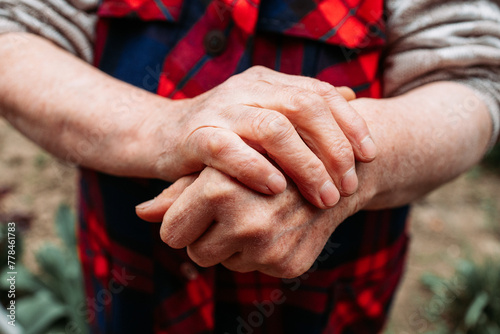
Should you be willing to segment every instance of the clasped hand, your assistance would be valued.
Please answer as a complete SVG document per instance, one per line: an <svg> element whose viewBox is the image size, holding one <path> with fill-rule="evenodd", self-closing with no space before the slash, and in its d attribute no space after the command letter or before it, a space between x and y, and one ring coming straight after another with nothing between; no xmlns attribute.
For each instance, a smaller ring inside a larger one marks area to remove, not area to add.
<svg viewBox="0 0 500 334"><path fill-rule="evenodd" d="M162 221L160 232L162 240L171 247L179 249L186 247L189 257L200 266L207 267L220 263L231 270L241 272L259 271L272 276L283 278L298 277L309 269L321 252L329 237L343 220L354 213L360 200L356 194L350 197L348 201L342 201L334 208L326 210L318 209L305 200L293 183L290 181L285 192L272 196L261 194L250 189L231 177L211 167L207 167L198 175L192 175L181 178L152 201L137 209L137 213L142 219L152 222Z"/></svg>
<svg viewBox="0 0 500 334"><path fill-rule="evenodd" d="M276 277L294 277L303 273L311 266L336 226L353 212L350 208L356 207L356 200L352 201L340 213L330 210L321 210L335 206L341 196L351 196L356 190L358 181L354 169L354 160L369 162L374 158L376 151L365 122L346 100L352 98L352 92L335 88L329 84L310 78L284 75L264 68L254 68L228 80L217 88L189 101L189 116L184 123L186 135L178 139L178 154L184 155L182 170L201 173L180 177L174 184L153 200L137 207L137 214L146 221L162 221L161 236L163 241L173 248L186 248L192 260L203 267L221 263L229 269L244 272L256 270ZM284 171L286 178L270 159Z"/></svg>
<svg viewBox="0 0 500 334"><path fill-rule="evenodd" d="M358 182L355 170L355 159L365 162L372 161L376 154L376 149L364 120L347 102L343 94L348 98L354 95L350 89L337 89L326 83L315 79L282 74L262 67L254 67L229 79L217 87L195 98L176 101L172 101L180 118L175 127L176 135L166 134L170 147L159 160L159 168L168 172L171 180L200 171L206 166L215 168L235 178L253 190L266 194L277 194L285 191L286 183L283 173L290 177L305 198L319 208L333 207L341 196L349 196L356 191ZM267 159L264 154L276 163L283 172Z"/></svg>

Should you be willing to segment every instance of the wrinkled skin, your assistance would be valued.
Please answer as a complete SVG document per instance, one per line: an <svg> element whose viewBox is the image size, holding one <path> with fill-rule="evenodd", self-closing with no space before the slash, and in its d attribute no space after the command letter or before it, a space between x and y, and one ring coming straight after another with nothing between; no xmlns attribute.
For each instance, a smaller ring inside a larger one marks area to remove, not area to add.
<svg viewBox="0 0 500 334"><path fill-rule="evenodd" d="M372 161L377 152L364 119L346 101L354 97L353 92L347 88L337 89L327 83L311 78L287 75L257 66L231 78L213 89L195 98L177 101L182 116L177 123L173 149L166 151L160 160L159 169L166 169L177 178L191 173L201 171L206 164L234 177L254 190L267 194L275 194L284 191L286 184L283 174L288 176L297 184L300 191L311 203L321 208L331 207L336 204L340 197L352 195L356 191L358 184L354 163L355 159L366 162ZM282 168L284 174L261 154L265 153Z"/></svg>
<svg viewBox="0 0 500 334"><path fill-rule="evenodd" d="M144 220L157 221L163 219L160 235L163 241L173 248L187 248L189 257L200 266L208 267L220 263L232 271L247 272L257 270L272 276L289 278L298 276L309 269L321 251L334 229L347 217L356 210L357 195L341 200L338 206L329 210L321 210L308 203L291 181L284 193L272 196L261 194L249 189L234 179L213 168L207 167L198 175L184 177L168 188L144 209L137 212Z"/></svg>

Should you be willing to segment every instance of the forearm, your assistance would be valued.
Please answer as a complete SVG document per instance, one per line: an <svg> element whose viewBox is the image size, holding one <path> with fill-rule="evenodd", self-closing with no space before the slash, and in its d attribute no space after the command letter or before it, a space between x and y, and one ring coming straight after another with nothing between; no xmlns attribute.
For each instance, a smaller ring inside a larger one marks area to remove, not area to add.
<svg viewBox="0 0 500 334"><path fill-rule="evenodd" d="M168 113L168 100L159 97L112 78L52 44L34 35L21 33L0 35L0 113L18 130L51 153L60 158L81 165L116 175L151 177L157 176L154 168L155 162L150 159L155 156L150 151L151 145L145 145L147 131L145 122L147 114L161 109ZM171 118L176 113L169 113Z"/></svg>
<svg viewBox="0 0 500 334"><path fill-rule="evenodd" d="M493 121L493 130L490 145L495 144L500 128L500 69L499 65L500 53L500 2L476 0L465 1L407 0L386 0L387 26L387 53L383 65L384 96L396 96L431 82L444 81L459 82L473 88L487 105Z"/></svg>
<svg viewBox="0 0 500 334"><path fill-rule="evenodd" d="M286 181L280 171L261 154L265 150L299 187L304 196L315 205L322 208L334 206L341 195L349 195L357 189L357 178L354 171L355 156L361 161L370 161L375 157L376 149L371 141L366 123L348 103L342 95L345 91L311 78L290 76L267 69L254 67L193 98L170 100L139 89L110 77L50 43L30 34L7 34L0 37L0 108L3 116L24 134L56 156L113 175L159 178L169 181L200 171L206 166L211 166L237 179L254 190L268 194L280 193L286 189ZM330 152L333 145L338 148L338 152Z"/></svg>
<svg viewBox="0 0 500 334"><path fill-rule="evenodd" d="M459 175L478 162L484 154L491 136L491 118L485 104L467 86L449 82L437 82L413 90L406 94L394 98L378 100L362 99L353 101L352 105L362 113L370 127L380 152L375 162L357 167L360 178L360 192L357 196L361 207L368 209L378 209L406 204Z"/></svg>

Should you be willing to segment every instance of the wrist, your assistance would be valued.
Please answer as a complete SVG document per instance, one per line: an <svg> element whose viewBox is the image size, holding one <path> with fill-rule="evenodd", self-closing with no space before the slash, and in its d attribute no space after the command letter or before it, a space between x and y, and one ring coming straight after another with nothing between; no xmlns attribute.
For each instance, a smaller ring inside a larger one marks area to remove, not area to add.
<svg viewBox="0 0 500 334"><path fill-rule="evenodd" d="M179 142L181 141L182 125L187 116L191 99L173 100L154 95L145 106L145 116L139 127L136 128L134 136L135 138L134 142L130 143L134 153L132 156L141 157L141 163L147 174L147 177L161 179L167 181L173 182L181 177L191 173L183 164L184 159L180 155Z"/></svg>
<svg viewBox="0 0 500 334"><path fill-rule="evenodd" d="M381 100L365 99L356 100L351 103L366 120L379 151L377 159L369 164L360 164L358 171L360 179L360 189L365 188L369 195L364 209L378 209L400 206L409 203L457 176L478 162L484 153L491 131L491 120L485 106L468 87L451 82L437 82L420 87L400 96Z"/></svg>
<svg viewBox="0 0 500 334"><path fill-rule="evenodd" d="M370 163L356 162L356 168L359 180L359 185L358 190L353 199L356 203L356 211L364 209L371 209L379 194L384 192L383 173L384 171L379 168L387 153L384 145L390 137L384 125L380 123L381 115L387 108L387 101L383 100L367 98L359 98L350 102L351 106L364 118L366 122L378 151L377 158Z"/></svg>

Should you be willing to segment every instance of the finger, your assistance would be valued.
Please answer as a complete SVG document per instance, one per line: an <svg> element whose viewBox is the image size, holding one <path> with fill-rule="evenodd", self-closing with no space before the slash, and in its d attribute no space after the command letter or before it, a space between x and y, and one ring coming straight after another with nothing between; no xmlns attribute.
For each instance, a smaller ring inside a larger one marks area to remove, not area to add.
<svg viewBox="0 0 500 334"><path fill-rule="evenodd" d="M221 173L213 173L208 166L193 183L185 189L175 202L171 206L164 216L160 232L161 239L166 243L173 248L183 248L191 244L203 234L212 224L215 218L215 213L218 206L222 205L236 185L234 181L229 177Z"/></svg>
<svg viewBox="0 0 500 334"><path fill-rule="evenodd" d="M343 86L339 86L341 87L336 87L336 89L340 95L341 94L346 100L347 101L351 101L355 99L356 99L356 95L354 91L349 87Z"/></svg>
<svg viewBox="0 0 500 334"><path fill-rule="evenodd" d="M330 106L335 119L347 138L351 144L357 160L364 162L370 162L374 160L377 154L377 148L372 138L368 127L363 117L358 112L354 110L349 103L345 103L342 96L332 91L323 95L325 99Z"/></svg>
<svg viewBox="0 0 500 334"><path fill-rule="evenodd" d="M191 159L196 160L200 159L205 164L221 171L239 180L239 181L252 189L265 194L277 194L283 192L286 188L286 180L282 173L260 153L243 141L238 135L231 131L226 129L214 127L202 127L193 132L188 139L188 146L187 155L191 155Z"/></svg>
<svg viewBox="0 0 500 334"><path fill-rule="evenodd" d="M254 143L258 143L295 183L304 197L314 205L320 208L332 207L338 202L340 195L331 178L325 166L318 156L306 145L295 129L292 123L282 114L273 110L245 106L241 106L239 116L232 124L233 130L244 139Z"/></svg>
<svg viewBox="0 0 500 334"><path fill-rule="evenodd" d="M277 115L263 109L259 112L254 110L243 110L240 114L240 121L235 132L247 139L253 134L243 133L251 121L251 129L261 137L256 139L295 182L304 196L312 203L317 206L318 192L333 193L333 185L325 183L328 179L322 174L324 166L332 181L343 196L349 196L357 190L358 182L354 167L355 160L351 145L333 117L327 103L318 95L294 86L266 85L259 92L261 108L263 107L278 111ZM334 206L339 198L330 195L330 202L326 202L327 195L324 199L322 208ZM293 140L295 131L307 145L301 145L296 141L287 143L287 139ZM277 147L279 139L283 142L281 147ZM285 119L278 117L279 114L284 115ZM267 146L261 141L268 141ZM270 128L270 123L275 128ZM281 149L288 151L283 153ZM315 154L317 159L312 158ZM312 186L317 188L308 188Z"/></svg>
<svg viewBox="0 0 500 334"><path fill-rule="evenodd" d="M203 267L210 267L222 263L235 254L241 252L241 243L234 238L233 238L227 233L230 229L226 227L224 223L217 221L198 239L191 244L187 246L187 251L188 255L194 262Z"/></svg>
<svg viewBox="0 0 500 334"><path fill-rule="evenodd" d="M355 99L355 93L348 87L335 87L325 82L309 78L297 76L293 78L293 82L300 87L315 92L324 98L328 104L334 118L341 129L351 144L356 158L360 161L365 162L371 162L376 156L377 151L372 139L369 129L365 121L357 111L346 102Z"/></svg>
<svg viewBox="0 0 500 334"><path fill-rule="evenodd" d="M242 273L246 273L258 270L260 266L254 262L249 262L244 254L240 252L233 254L225 260L220 262L223 266L227 268L228 270Z"/></svg>
<svg viewBox="0 0 500 334"><path fill-rule="evenodd" d="M211 225L210 227L202 236L187 247L187 251L190 258L199 265L203 267L209 267L221 263L231 270L241 272L246 272L255 270L259 267L255 258L259 259L260 249L257 249L253 243L255 240L253 229L255 225L244 221L227 221L228 216L216 216L217 222Z"/></svg>
<svg viewBox="0 0 500 334"><path fill-rule="evenodd" d="M349 87L338 87L336 90L335 87L325 82L312 78L301 76L288 75L276 72L266 69L274 74L266 77L266 83L295 86L315 93L325 98L336 121L351 144L356 157L359 161L368 162L372 161L376 156L377 150L367 125L363 118L346 102L356 97L354 93Z"/></svg>
<svg viewBox="0 0 500 334"><path fill-rule="evenodd" d="M136 208L136 214L142 219L149 222L161 222L166 212L188 186L196 180L198 174L193 174L181 178L173 184L152 200L139 204Z"/></svg>
<svg viewBox="0 0 500 334"><path fill-rule="evenodd" d="M314 85L321 81L315 78L307 77L305 76L291 75L275 71L265 67L261 66L255 66L247 71L256 71L257 77L261 77L261 81L264 81L268 83L276 83L278 82L285 85L293 85L295 84L305 89L310 90L314 92L316 88ZM354 91L349 87L345 86L338 86L334 88L336 88L339 94L340 94L348 101L356 99L356 95Z"/></svg>

